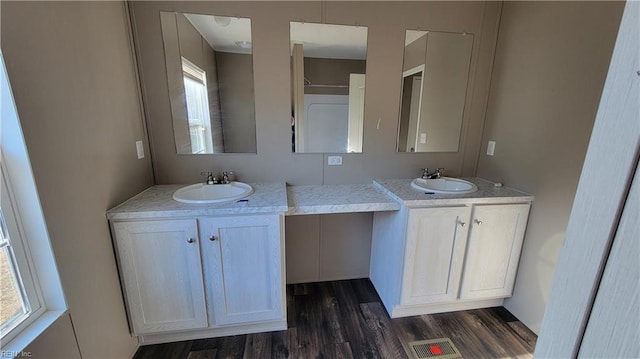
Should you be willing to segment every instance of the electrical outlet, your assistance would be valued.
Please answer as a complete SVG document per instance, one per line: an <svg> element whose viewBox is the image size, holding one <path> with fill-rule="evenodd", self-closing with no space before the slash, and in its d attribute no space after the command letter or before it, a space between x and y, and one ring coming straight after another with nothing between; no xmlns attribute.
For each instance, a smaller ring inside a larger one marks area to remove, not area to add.
<svg viewBox="0 0 640 359"><path fill-rule="evenodd" d="M494 141L488 141L487 151L487 155L492 156L494 156L496 142Z"/></svg>
<svg viewBox="0 0 640 359"><path fill-rule="evenodd" d="M140 159L144 158L145 154L144 153L144 149L143 142L141 141L136 141L137 158Z"/></svg>
<svg viewBox="0 0 640 359"><path fill-rule="evenodd" d="M328 156L328 165L332 166L335 165L342 165L342 156Z"/></svg>

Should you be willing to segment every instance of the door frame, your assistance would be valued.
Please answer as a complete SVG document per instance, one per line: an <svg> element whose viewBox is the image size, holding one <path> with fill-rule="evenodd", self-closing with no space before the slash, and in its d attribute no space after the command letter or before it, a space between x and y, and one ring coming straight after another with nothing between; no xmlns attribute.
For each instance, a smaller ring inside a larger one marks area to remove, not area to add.
<svg viewBox="0 0 640 359"><path fill-rule="evenodd" d="M542 358L573 358L577 357L601 279L628 194L640 154L640 110L637 102L640 97L640 40L637 35L640 21L640 2L630 0L626 5L586 156L558 265L534 356Z"/></svg>

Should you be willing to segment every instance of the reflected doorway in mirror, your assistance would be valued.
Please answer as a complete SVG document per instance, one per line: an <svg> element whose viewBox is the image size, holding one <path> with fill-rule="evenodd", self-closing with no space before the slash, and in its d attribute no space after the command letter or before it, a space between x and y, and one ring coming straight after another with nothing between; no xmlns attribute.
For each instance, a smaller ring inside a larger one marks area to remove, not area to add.
<svg viewBox="0 0 640 359"><path fill-rule="evenodd" d="M397 143L397 152L457 152L459 148L467 90L473 40L473 35L466 33L453 33L406 30L402 80L402 88Z"/></svg>
<svg viewBox="0 0 640 359"><path fill-rule="evenodd" d="M298 153L362 153L364 118L364 109L367 33L367 27L292 22L290 28L291 40L292 126L292 151Z"/></svg>

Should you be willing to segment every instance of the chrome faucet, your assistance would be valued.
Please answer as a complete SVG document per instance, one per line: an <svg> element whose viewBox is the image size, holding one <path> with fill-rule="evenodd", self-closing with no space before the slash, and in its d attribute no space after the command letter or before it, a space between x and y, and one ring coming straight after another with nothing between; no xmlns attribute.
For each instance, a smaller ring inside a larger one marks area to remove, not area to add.
<svg viewBox="0 0 640 359"><path fill-rule="evenodd" d="M203 176L207 176L206 179L205 184L209 184L209 185L217 183L216 182L215 180L218 178L214 178L212 172L201 172L202 177Z"/></svg>
<svg viewBox="0 0 640 359"><path fill-rule="evenodd" d="M436 168L436 170L434 172L430 173L428 168L424 168L422 169L423 171L422 178L425 179L438 179L442 177L442 170L444 170L444 168Z"/></svg>
<svg viewBox="0 0 640 359"><path fill-rule="evenodd" d="M206 179L205 184L211 185L216 184L228 184L234 181L235 181L235 173L232 171L224 171L221 178L213 176L213 172L207 172L201 172L201 175L206 176Z"/></svg>

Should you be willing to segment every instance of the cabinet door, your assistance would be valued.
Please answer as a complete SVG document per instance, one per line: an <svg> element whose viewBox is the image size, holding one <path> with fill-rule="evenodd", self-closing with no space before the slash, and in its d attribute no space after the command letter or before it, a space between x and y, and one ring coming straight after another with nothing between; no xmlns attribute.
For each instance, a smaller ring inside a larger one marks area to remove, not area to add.
<svg viewBox="0 0 640 359"><path fill-rule="evenodd" d="M128 222L117 222L113 224L117 247L121 276L124 286L132 330L135 335L203 328L208 326L196 220L167 220L162 221Z"/></svg>
<svg viewBox="0 0 640 359"><path fill-rule="evenodd" d="M509 204L507 205L476 205L473 209L461 294L461 299L483 299L505 297L511 296L518 264L530 206L529 204Z"/></svg>
<svg viewBox="0 0 640 359"><path fill-rule="evenodd" d="M283 273L281 245L280 215L259 215L200 219L204 265L207 279L207 292L209 300L209 313L213 314L215 325L236 324L283 319Z"/></svg>
<svg viewBox="0 0 640 359"><path fill-rule="evenodd" d="M401 303L405 305L425 304L452 301L457 298L463 264L465 245L469 227L468 220L470 213L470 208L466 206L453 207L410 209L408 218L407 237Z"/></svg>

